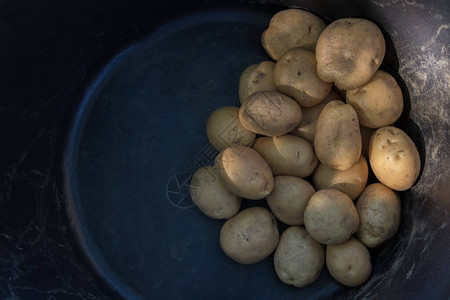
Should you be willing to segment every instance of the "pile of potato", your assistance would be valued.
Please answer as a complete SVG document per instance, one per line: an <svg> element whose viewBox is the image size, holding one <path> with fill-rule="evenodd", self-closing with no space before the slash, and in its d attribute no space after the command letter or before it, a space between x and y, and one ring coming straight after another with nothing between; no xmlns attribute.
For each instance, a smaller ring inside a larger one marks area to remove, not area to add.
<svg viewBox="0 0 450 300"><path fill-rule="evenodd" d="M377 247L396 234L400 220L400 199L397 192L409 189L417 179L421 163L415 144L404 132L392 125L401 115L403 108L402 93L394 77L378 69L385 55L385 41L380 29L372 22L362 19L340 19L327 26L314 14L299 9L288 9L274 15L267 30L262 35L262 45L274 62L266 61L250 66L243 71L239 83L240 108L230 106L217 108L207 120L207 137L212 146L220 152L213 166L202 167L193 176L191 184L191 196L194 203L206 216L217 219L227 219L220 232L220 244L225 254L235 261L244 264L254 264L274 253L274 266L277 276L286 284L302 287L310 284L318 278L325 262L329 272L337 281L348 286L358 286L368 279L371 272L371 257L367 248ZM261 206L250 207L239 212L242 198L257 201L266 200L270 210ZM369 167L380 182L367 185ZM280 236L277 222L282 222L290 226ZM345 93L345 101L332 91L333 84L338 91Z"/></svg>

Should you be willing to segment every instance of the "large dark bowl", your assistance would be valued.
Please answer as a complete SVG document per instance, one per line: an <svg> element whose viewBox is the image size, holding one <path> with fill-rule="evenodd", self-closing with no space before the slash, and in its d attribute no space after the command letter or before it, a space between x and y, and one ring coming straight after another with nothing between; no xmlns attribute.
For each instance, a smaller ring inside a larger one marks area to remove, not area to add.
<svg viewBox="0 0 450 300"><path fill-rule="evenodd" d="M0 299L187 299L226 298L287 299L291 298L378 299L448 299L450 295L450 202L449 198L450 82L450 7L448 1L401 0L343 1L114 1L67 0L63 1L0 0L0 132L2 140L0 151ZM307 8L328 22L343 17L361 17L371 19L383 29L387 43L387 53L382 68L394 75L402 88L405 100L405 111L396 125L405 130L418 146L422 161L422 171L416 185L402 194L402 221L397 235L379 249L371 250L373 273L367 282L356 288L343 287L332 279L325 268L316 284L300 289L282 284L275 274L271 257L255 265L239 265L225 256L219 246L218 233L223 222L207 218L194 207L188 194L190 176L199 166L211 163L215 153L207 143L204 120L215 108L225 105L238 105L237 90L239 75L246 66L269 58L260 45L260 36L274 13L288 7Z"/></svg>

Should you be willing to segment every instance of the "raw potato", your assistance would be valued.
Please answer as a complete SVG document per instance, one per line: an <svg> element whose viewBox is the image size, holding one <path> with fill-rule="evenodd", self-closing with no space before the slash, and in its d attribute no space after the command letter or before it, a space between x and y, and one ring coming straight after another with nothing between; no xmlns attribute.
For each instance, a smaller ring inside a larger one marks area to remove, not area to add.
<svg viewBox="0 0 450 300"><path fill-rule="evenodd" d="M293 48L302 47L311 50L315 50L316 43L319 36L325 28L325 23L319 18L313 14L303 10L295 9L287 9L279 12L272 17L268 29L264 31L261 38L262 44L266 51L274 60L278 60L285 52Z"/></svg>
<svg viewBox="0 0 450 300"><path fill-rule="evenodd" d="M346 194L334 189L326 189L318 191L311 197L305 210L304 219L306 230L315 240L323 244L329 245L342 243L348 239L358 229L359 223L359 218L355 207L352 201Z"/></svg>
<svg viewBox="0 0 450 300"><path fill-rule="evenodd" d="M246 100L249 95L248 92L248 88L249 78L251 74L258 66L258 64L255 64L248 66L243 72L240 77L239 84L239 92L238 90L240 102L241 104Z"/></svg>
<svg viewBox="0 0 450 300"><path fill-rule="evenodd" d="M304 139L313 144L314 140L315 132L318 118L325 105L334 100L341 100L338 94L333 91L331 91L329 95L320 103L311 107L306 107L302 108L302 119L299 125L295 128L289 133L298 136Z"/></svg>
<svg viewBox="0 0 450 300"><path fill-rule="evenodd" d="M378 70L369 82L359 88L347 91L346 96L346 103L352 105L357 112L360 124L363 126L371 128L378 128L392 124L399 118L403 110L403 99L402 92L395 79L389 74L383 71Z"/></svg>
<svg viewBox="0 0 450 300"><path fill-rule="evenodd" d="M400 222L401 204L399 195L391 189L380 183L377 183L367 186L357 201L356 207L360 218L360 224L356 236L366 247L376 247L392 237L397 232Z"/></svg>
<svg viewBox="0 0 450 300"><path fill-rule="evenodd" d="M220 244L225 254L232 259L241 264L252 264L261 261L270 255L275 249L279 240L279 234L276 220L270 211L262 207L252 207L244 210L225 222L220 232Z"/></svg>
<svg viewBox="0 0 450 300"><path fill-rule="evenodd" d="M286 134L297 126L300 122L302 118L302 112L300 107L294 100L289 97L274 91L264 91L262 92L257 92L248 97L246 101L242 105L239 112L239 118L243 126L247 129L255 133L270 136L277 136Z"/></svg>
<svg viewBox="0 0 450 300"><path fill-rule="evenodd" d="M261 156L254 150L248 147L242 146L235 146L226 149L217 156L215 161L220 171L220 178L228 189L234 194L244 198L255 200L263 199L272 192L274 185L273 176L269 166Z"/></svg>
<svg viewBox="0 0 450 300"><path fill-rule="evenodd" d="M193 202L199 210L209 217L215 219L227 219L238 213L241 205L241 198L235 195L228 190L219 178L218 169L212 166L207 166L199 169L193 175L190 186L190 194Z"/></svg>
<svg viewBox="0 0 450 300"><path fill-rule="evenodd" d="M274 179L274 188L271 194L266 197L267 202L271 210L278 220L289 225L304 225L304 212L310 198L315 192L315 191L311 184L304 180L293 176L276 176Z"/></svg>
<svg viewBox="0 0 450 300"><path fill-rule="evenodd" d="M369 150L370 142L372 135L375 131L376 129L364 127L365 126L360 126L360 132L362 140L362 153L367 159L369 156Z"/></svg>
<svg viewBox="0 0 450 300"><path fill-rule="evenodd" d="M268 61L262 61L257 67L257 68L250 73L248 83L247 90L248 94L245 100L251 95L259 91L276 91L274 80L274 71L275 63ZM242 105L242 100L241 103Z"/></svg>
<svg viewBox="0 0 450 300"><path fill-rule="evenodd" d="M278 91L293 98L303 107L310 107L319 103L327 97L331 90L332 84L329 82L324 82L318 77L317 72L315 53L312 51L301 48L295 48L288 51L280 58L275 67L274 72L274 77L275 85Z"/></svg>
<svg viewBox="0 0 450 300"><path fill-rule="evenodd" d="M275 176L282 175L287 175L296 176L301 178L305 178L311 175L318 162L318 161L311 144L305 140L296 136L287 134L282 136L274 137L261 137L256 139L253 148L255 150L261 155L271 168L272 172Z"/></svg>
<svg viewBox="0 0 450 300"><path fill-rule="evenodd" d="M362 154L357 163L350 168L349 170L343 171L336 170L320 163L314 171L312 178L314 186L317 190L329 189L330 188L336 189L346 194L354 201L363 191L366 185L368 177L368 166L365 158Z"/></svg>
<svg viewBox="0 0 450 300"><path fill-rule="evenodd" d="M353 107L340 101L331 101L324 107L317 121L314 144L317 157L322 163L332 168L342 171L350 169L359 159L361 154L362 144L358 119L357 115Z"/></svg>
<svg viewBox="0 0 450 300"><path fill-rule="evenodd" d="M296 226L290 226L282 233L276 250L274 256L274 262L275 270L280 280L286 284L298 287L304 287L314 282L319 276L323 266L325 258L325 250L323 245L317 242L312 238L308 234L304 228Z"/></svg>
<svg viewBox="0 0 450 300"><path fill-rule="evenodd" d="M316 48L317 70L318 75L323 81L330 82L334 82L340 88L346 90L354 89L362 86L368 82L378 69L382 62L385 54L385 41L382 33L376 24L368 20L351 18L337 20L332 23L323 31L318 40Z"/></svg>
<svg viewBox="0 0 450 300"><path fill-rule="evenodd" d="M370 164L375 175L380 182L392 189L399 191L403 191L409 189L414 183L419 175L421 163L419 154L414 143L405 132L398 128L391 126L387 126L379 129L372 135L369 151L369 156Z"/></svg>
<svg viewBox="0 0 450 300"><path fill-rule="evenodd" d="M237 145L250 146L252 145L255 139L256 135L252 132L244 128L239 120L239 108L231 106L227 106L216 109L207 120L206 124L208 141L216 150L221 151L229 147Z"/></svg>
<svg viewBox="0 0 450 300"><path fill-rule="evenodd" d="M355 238L352 237L344 243L337 245L328 245L326 251L326 261L327 267L331 275L340 283L347 286L358 286L367 280L370 275L372 268L370 261L371 257L369 252L365 246Z"/></svg>

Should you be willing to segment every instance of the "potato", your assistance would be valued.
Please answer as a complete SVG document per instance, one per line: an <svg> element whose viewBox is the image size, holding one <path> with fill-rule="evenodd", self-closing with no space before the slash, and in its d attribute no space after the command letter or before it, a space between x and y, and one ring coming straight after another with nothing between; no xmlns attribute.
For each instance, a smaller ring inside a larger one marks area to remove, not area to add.
<svg viewBox="0 0 450 300"><path fill-rule="evenodd" d="M275 270L280 280L286 284L298 287L304 287L314 282L319 276L323 266L325 258L325 250L323 245L317 242L312 238L308 234L304 228L297 226L289 226L282 234L274 255L274 262Z"/></svg>
<svg viewBox="0 0 450 300"><path fill-rule="evenodd" d="M409 189L414 183L419 175L421 163L419 154L414 143L405 132L398 128L391 126L387 126L379 129L373 134L370 142L369 155L370 164L375 175L380 182L392 189L399 191L403 191Z"/></svg>
<svg viewBox="0 0 450 300"><path fill-rule="evenodd" d="M286 52L279 60L276 64L274 70L274 79L275 85L278 91L293 98L303 107L310 107L319 103L327 97L331 90L332 84L329 82L325 82L320 79L317 74L316 60L314 52L312 51L301 48L295 48Z"/></svg>
<svg viewBox="0 0 450 300"><path fill-rule="evenodd" d="M315 50L315 45L320 34L325 28L325 24L320 18L309 12L297 9L289 9L278 12L271 19L268 29L263 32L261 39L263 47L274 60L278 60L285 52L293 48L302 47L311 50Z"/></svg>
<svg viewBox="0 0 450 300"><path fill-rule="evenodd" d="M275 63L268 61L264 61L257 65L257 67L251 71L248 77L247 85L242 92L242 98L240 98L241 104L251 95L256 92L261 91L276 91L274 80L274 71Z"/></svg>
<svg viewBox="0 0 450 300"><path fill-rule="evenodd" d="M367 159L369 156L369 152L370 140L372 135L375 131L375 129L371 128L363 127L365 126L360 126L360 132L362 140L362 153Z"/></svg>
<svg viewBox="0 0 450 300"><path fill-rule="evenodd" d="M346 90L355 89L362 86L368 82L378 69L382 62L385 54L385 41L382 33L376 24L368 20L351 18L337 20L330 24L321 34L317 42L316 50L317 70L318 75L324 82L333 82L340 88Z"/></svg>
<svg viewBox="0 0 450 300"><path fill-rule="evenodd" d="M209 217L215 219L227 219L238 213L241 205L241 198L235 195L227 189L220 179L218 169L212 166L207 166L199 169L195 172L191 180L190 189L190 195L195 206L202 212Z"/></svg>
<svg viewBox="0 0 450 300"><path fill-rule="evenodd" d="M282 136L274 137L261 137L256 139L253 148L255 150L261 155L271 168L272 172L275 176L280 175L287 175L296 176L301 178L305 178L311 175L318 162L318 161L311 144L305 140L296 136L287 134Z"/></svg>
<svg viewBox="0 0 450 300"><path fill-rule="evenodd" d="M244 128L239 120L239 108L231 106L226 106L217 109L210 115L206 122L207 133L207 137L210 143L216 150L220 151L232 146L238 145L251 146L255 139L256 135L252 132Z"/></svg>
<svg viewBox="0 0 450 300"><path fill-rule="evenodd" d="M302 119L299 125L289 133L300 137L304 139L313 144L314 143L314 139L317 121L319 116L325 105L334 100L342 100L335 92L331 91L329 95L320 103L311 107L306 107L302 108Z"/></svg>
<svg viewBox="0 0 450 300"><path fill-rule="evenodd" d="M403 110L403 99L402 92L395 79L389 74L383 71L378 70L369 82L358 88L352 90L348 90L346 94L346 103L352 105L358 115L359 121L362 126L373 128L378 128L393 124L400 116Z"/></svg>
<svg viewBox="0 0 450 300"><path fill-rule="evenodd" d="M304 212L310 198L315 192L315 191L311 184L304 180L293 176L276 176L274 179L274 188L271 194L266 197L267 202L271 210L278 220L289 225L304 225Z"/></svg>
<svg viewBox="0 0 450 300"><path fill-rule="evenodd" d="M272 192L274 185L273 176L269 166L263 158L254 150L248 147L242 146L234 146L224 150L217 156L215 161L220 171L220 178L228 189L233 193L241 197L254 200L263 199Z"/></svg>
<svg viewBox="0 0 450 300"><path fill-rule="evenodd" d="M391 189L380 183L375 183L366 187L356 203L356 207L360 218L360 224L356 236L366 247L376 247L392 237L397 232L400 222L401 204L399 195Z"/></svg>
<svg viewBox="0 0 450 300"><path fill-rule="evenodd" d="M264 91L251 94L242 105L239 112L239 118L243 126L247 129L255 133L270 136L279 136L287 133L296 127L300 122L302 118L302 112L300 107L294 100L289 97L274 91Z"/></svg>
<svg viewBox="0 0 450 300"><path fill-rule="evenodd" d="M368 177L368 166L365 158L362 154L357 163L350 168L349 170L343 171L336 170L320 163L314 171L312 178L314 186L317 190L329 189L330 188L336 189L346 194L354 201L363 191L366 185Z"/></svg>
<svg viewBox="0 0 450 300"><path fill-rule="evenodd" d="M343 285L350 286L358 286L367 280L370 275L372 268L370 260L371 259L370 254L366 247L356 239L352 237L344 243L336 245L328 245L326 251L326 262L328 270L332 276L334 278Z"/></svg>
<svg viewBox="0 0 450 300"><path fill-rule="evenodd" d="M305 211L304 217L305 227L308 233L318 242L329 245L342 243L348 239L358 229L359 223L359 218L355 207L351 199L345 194L335 189L326 189L318 191L311 196Z"/></svg>
<svg viewBox="0 0 450 300"><path fill-rule="evenodd" d="M279 240L279 234L276 220L270 211L262 207L251 207L240 212L236 215L225 222L220 231L220 244L222 249L227 256L237 262L243 264L251 264L259 262L269 256L275 249Z"/></svg>
<svg viewBox="0 0 450 300"><path fill-rule="evenodd" d="M359 159L361 154L362 144L358 119L356 112L351 106L340 101L331 101L325 106L320 114L317 122L314 143L317 157L322 163L332 168L342 171L350 169Z"/></svg>
<svg viewBox="0 0 450 300"><path fill-rule="evenodd" d="M247 98L249 96L248 89L249 78L251 74L258 66L258 64L253 64L249 66L242 72L239 82L239 87L238 91L240 103L242 104Z"/></svg>

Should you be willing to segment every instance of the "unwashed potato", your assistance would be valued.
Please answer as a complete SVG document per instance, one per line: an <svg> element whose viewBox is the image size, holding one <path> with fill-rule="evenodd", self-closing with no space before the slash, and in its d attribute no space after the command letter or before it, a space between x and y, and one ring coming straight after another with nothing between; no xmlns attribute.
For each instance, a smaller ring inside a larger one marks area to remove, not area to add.
<svg viewBox="0 0 450 300"><path fill-rule="evenodd" d="M314 171L312 178L314 186L317 190L329 189L330 188L336 189L346 194L354 201L363 191L366 185L368 177L368 166L365 158L362 154L357 163L352 166L349 170L341 171L331 168L321 163L317 167Z"/></svg>
<svg viewBox="0 0 450 300"><path fill-rule="evenodd" d="M355 238L351 237L350 239L343 243L336 245L328 245L326 251L326 262L328 270L332 276L334 278L343 285L350 286L357 286L365 282L370 275L372 268L370 261L371 257L369 252L365 246Z"/></svg>
<svg viewBox="0 0 450 300"><path fill-rule="evenodd" d="M258 67L258 64L253 64L249 66L242 72L242 73L240 77L239 84L239 88L238 92L241 105L245 100L246 100L249 95L248 92L248 86L250 74Z"/></svg>
<svg viewBox="0 0 450 300"><path fill-rule="evenodd" d="M275 249L279 240L279 234L276 220L270 211L262 207L251 207L240 212L236 215L225 222L220 232L220 244L222 249L226 255L235 261L242 264L251 264L259 262L269 256Z"/></svg>
<svg viewBox="0 0 450 300"><path fill-rule="evenodd" d="M376 129L364 127L365 126L360 126L360 132L362 140L362 153L367 159L369 156L369 150L370 142L372 135L375 131Z"/></svg>
<svg viewBox="0 0 450 300"><path fill-rule="evenodd" d="M299 125L289 133L300 137L304 139L313 144L314 140L315 132L318 118L325 105L334 100L341 100L338 94L333 91L331 91L329 95L320 103L311 107L302 107L302 119Z"/></svg>
<svg viewBox="0 0 450 300"><path fill-rule="evenodd" d="M222 182L219 176L218 169L212 166L207 166L199 169L193 175L190 186L190 195L195 206L202 212L209 217L215 219L227 219L238 213L241 205L241 198L229 191Z"/></svg>
<svg viewBox="0 0 450 300"><path fill-rule="evenodd" d="M334 189L327 189L318 191L310 197L304 216L305 227L308 233L318 242L329 245L342 243L348 239L358 229L359 223L359 218L355 207L352 201L346 194Z"/></svg>
<svg viewBox="0 0 450 300"><path fill-rule="evenodd" d="M360 219L360 224L356 236L366 247L376 247L392 237L397 232L400 222L401 204L399 195L391 189L380 183L375 183L366 187L357 202L356 206Z"/></svg>
<svg viewBox="0 0 450 300"><path fill-rule="evenodd" d="M301 178L305 178L311 175L318 162L318 161L311 144L302 138L292 135L287 134L282 136L272 137L260 137L256 139L253 148L256 151L261 155L271 168L272 172L275 176L282 175L287 175L296 176Z"/></svg>
<svg viewBox="0 0 450 300"><path fill-rule="evenodd" d="M251 94L242 105L239 112L239 118L243 126L247 129L255 133L270 136L279 136L287 133L296 127L300 122L302 118L302 112L300 107L294 99L274 91L262 91Z"/></svg>
<svg viewBox="0 0 450 300"><path fill-rule="evenodd" d="M256 135L252 132L244 128L239 120L239 107L226 106L217 109L210 115L206 122L206 128L208 141L216 150L220 151L232 146L238 145L251 146L255 139Z"/></svg>
<svg viewBox="0 0 450 300"><path fill-rule="evenodd" d="M325 258L325 250L323 245L317 242L312 238L308 234L304 228L297 226L289 226L282 234L274 255L274 262L275 270L280 280L286 284L298 287L304 287L314 282L319 276L323 266Z"/></svg>
<svg viewBox="0 0 450 300"><path fill-rule="evenodd" d="M274 71L275 63L268 61L262 61L257 67L257 68L250 73L248 82L247 87L248 94L245 100L251 95L256 92L261 91L276 91L276 87L274 81ZM241 103L242 105L242 100Z"/></svg>
<svg viewBox="0 0 450 300"><path fill-rule="evenodd" d="M320 34L325 28L325 24L320 18L309 12L297 9L287 9L279 12L272 17L268 29L264 31L261 38L262 44L266 51L274 60L278 60L285 52L293 48L302 47L310 50L314 50L318 38Z"/></svg>
<svg viewBox="0 0 450 300"><path fill-rule="evenodd" d="M370 142L369 155L370 164L375 175L380 182L392 189L399 191L403 191L409 189L414 183L419 175L421 162L418 151L414 143L405 132L398 128L391 126L387 126L379 129L373 134Z"/></svg>
<svg viewBox="0 0 450 300"><path fill-rule="evenodd" d="M363 126L371 128L378 128L393 124L400 116L403 110L403 99L402 92L395 79L389 74L379 69L370 80L370 81L358 88L352 90L348 90L346 94L346 103L352 105L357 112L360 124Z"/></svg>
<svg viewBox="0 0 450 300"><path fill-rule="evenodd" d="M385 41L382 33L376 24L368 20L351 18L337 20L327 26L318 39L316 48L317 70L318 75L323 81L330 82L334 82L340 88L346 90L354 89L362 86L368 82L378 69L382 62L385 54Z"/></svg>
<svg viewBox="0 0 450 300"><path fill-rule="evenodd" d="M332 84L329 82L325 82L320 79L317 74L316 59L314 52L303 48L295 48L286 52L279 60L275 66L274 73L274 77L275 85L278 91L293 98L303 107L310 107L319 103L327 97L331 90Z"/></svg>
<svg viewBox="0 0 450 300"><path fill-rule="evenodd" d="M316 154L319 160L324 164L332 168L343 171L350 169L360 158L362 146L358 117L353 107L340 101L331 101L325 106L320 114L317 122L314 143Z"/></svg>
<svg viewBox="0 0 450 300"><path fill-rule="evenodd" d="M310 198L315 192L313 186L308 182L300 178L292 176L276 176L274 179L274 188L271 194L266 197L267 202L271 210L278 220L289 225L304 225L304 212Z"/></svg>
<svg viewBox="0 0 450 300"><path fill-rule="evenodd" d="M262 157L254 150L245 146L234 146L226 149L217 155L215 162L219 168L220 178L228 189L233 193L241 197L254 200L263 199L272 192L274 185L273 176L270 167Z"/></svg>

